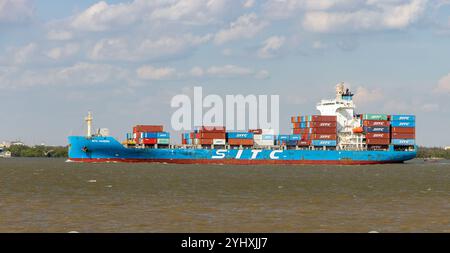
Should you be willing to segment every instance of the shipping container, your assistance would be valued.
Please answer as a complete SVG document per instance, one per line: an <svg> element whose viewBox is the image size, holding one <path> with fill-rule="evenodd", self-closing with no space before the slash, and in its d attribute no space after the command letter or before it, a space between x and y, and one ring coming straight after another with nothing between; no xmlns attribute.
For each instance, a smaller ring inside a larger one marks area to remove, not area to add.
<svg viewBox="0 0 450 253"><path fill-rule="evenodd" d="M157 140L157 144L169 144L170 140L169 138L158 138Z"/></svg>
<svg viewBox="0 0 450 253"><path fill-rule="evenodd" d="M233 145L234 146L239 145L246 146L250 146L254 145L254 143L253 139L229 139L228 142L229 145Z"/></svg>
<svg viewBox="0 0 450 253"><path fill-rule="evenodd" d="M290 135L289 138L290 141L300 141L301 139L301 135L297 134L298 135Z"/></svg>
<svg viewBox="0 0 450 253"><path fill-rule="evenodd" d="M377 139L375 138L384 139L388 139L390 138L390 134L389 133L385 133L369 132L370 133L366 133L366 138L369 139Z"/></svg>
<svg viewBox="0 0 450 253"><path fill-rule="evenodd" d="M229 132L225 134L228 139L253 139L254 134L253 133L245 132Z"/></svg>
<svg viewBox="0 0 450 253"><path fill-rule="evenodd" d="M276 139L281 141L285 141L289 140L289 135L278 135Z"/></svg>
<svg viewBox="0 0 450 253"><path fill-rule="evenodd" d="M313 146L335 146L337 145L337 141L335 140L312 140L311 142Z"/></svg>
<svg viewBox="0 0 450 253"><path fill-rule="evenodd" d="M225 139L226 137L226 133L224 132L200 132L202 133L198 133L198 138L209 139Z"/></svg>
<svg viewBox="0 0 450 253"><path fill-rule="evenodd" d="M392 127L391 130L392 133L396 133L409 134L415 134L415 128L398 127Z"/></svg>
<svg viewBox="0 0 450 253"><path fill-rule="evenodd" d="M389 127L364 127L364 132L368 133L375 132L389 133Z"/></svg>
<svg viewBox="0 0 450 253"><path fill-rule="evenodd" d="M364 114L362 118L365 120L388 120L388 116L384 114Z"/></svg>
<svg viewBox="0 0 450 253"><path fill-rule="evenodd" d="M262 136L262 140L275 140L275 135L267 134L263 134Z"/></svg>
<svg viewBox="0 0 450 253"><path fill-rule="evenodd" d="M309 146L311 145L311 141L309 140L301 140L303 141L298 141L297 144L299 146Z"/></svg>
<svg viewBox="0 0 450 253"><path fill-rule="evenodd" d="M393 145L406 146L415 145L415 139L392 139L391 142Z"/></svg>
<svg viewBox="0 0 450 253"><path fill-rule="evenodd" d="M391 126L394 127L409 127L407 128L415 127L415 122L413 121L391 121Z"/></svg>
<svg viewBox="0 0 450 253"><path fill-rule="evenodd" d="M161 125L137 125L133 127L133 131L134 133L141 132L163 132L163 126Z"/></svg>
<svg viewBox="0 0 450 253"><path fill-rule="evenodd" d="M275 130L273 129L262 129L262 134L265 135L275 135Z"/></svg>
<svg viewBox="0 0 450 253"><path fill-rule="evenodd" d="M224 145L226 144L226 140L224 139L213 139L213 144L216 145Z"/></svg>
<svg viewBox="0 0 450 253"><path fill-rule="evenodd" d="M170 138L170 134L167 132L142 132L141 134L141 138Z"/></svg>
<svg viewBox="0 0 450 253"><path fill-rule="evenodd" d="M321 122L335 122L337 121L337 117L336 116L332 116L316 115L312 115L310 116L308 121Z"/></svg>
<svg viewBox="0 0 450 253"><path fill-rule="evenodd" d="M226 130L227 129L223 126L202 126L201 129L203 132L225 132Z"/></svg>
<svg viewBox="0 0 450 253"><path fill-rule="evenodd" d="M154 138L143 138L140 143L147 145L157 144L158 139Z"/></svg>
<svg viewBox="0 0 450 253"><path fill-rule="evenodd" d="M293 129L293 134L305 134L309 133L316 134L335 134L337 133L337 129L335 128L307 128L303 129L295 128L297 129Z"/></svg>
<svg viewBox="0 0 450 253"><path fill-rule="evenodd" d="M389 147L389 145L368 145L368 150L387 150Z"/></svg>
<svg viewBox="0 0 450 253"><path fill-rule="evenodd" d="M363 126L374 127L386 127L390 126L390 122L386 120L364 120L363 122Z"/></svg>
<svg viewBox="0 0 450 253"><path fill-rule="evenodd" d="M251 129L247 131L256 135L257 134L261 135L262 133L262 129Z"/></svg>
<svg viewBox="0 0 450 253"><path fill-rule="evenodd" d="M366 139L366 144L371 145L389 145L390 143L390 139L382 139L378 138L374 138L372 139Z"/></svg>
<svg viewBox="0 0 450 253"><path fill-rule="evenodd" d="M256 145L265 146L273 146L274 144L274 140L259 140L255 139L254 142Z"/></svg>
<svg viewBox="0 0 450 253"><path fill-rule="evenodd" d="M415 139L415 134L407 133L392 133L392 138L395 139Z"/></svg>
<svg viewBox="0 0 450 253"><path fill-rule="evenodd" d="M335 134L312 134L310 137L311 140L335 140L337 139L337 135Z"/></svg>
<svg viewBox="0 0 450 253"><path fill-rule="evenodd" d="M198 140L198 144L201 145L213 145L213 139L196 139Z"/></svg>
<svg viewBox="0 0 450 253"><path fill-rule="evenodd" d="M392 115L391 117L391 121L415 121L416 117L413 115Z"/></svg>

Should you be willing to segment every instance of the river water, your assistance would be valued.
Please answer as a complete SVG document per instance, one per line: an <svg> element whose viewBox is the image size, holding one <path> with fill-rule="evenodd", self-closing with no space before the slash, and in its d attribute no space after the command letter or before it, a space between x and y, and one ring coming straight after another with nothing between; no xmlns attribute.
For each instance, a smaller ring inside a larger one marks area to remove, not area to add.
<svg viewBox="0 0 450 253"><path fill-rule="evenodd" d="M0 232L67 232L71 231L86 232L365 232L373 231L384 232L450 232L450 161L425 162L417 160L403 164L359 166L248 166L202 165L134 164L90 164L68 163L63 159L13 158L0 160Z"/></svg>

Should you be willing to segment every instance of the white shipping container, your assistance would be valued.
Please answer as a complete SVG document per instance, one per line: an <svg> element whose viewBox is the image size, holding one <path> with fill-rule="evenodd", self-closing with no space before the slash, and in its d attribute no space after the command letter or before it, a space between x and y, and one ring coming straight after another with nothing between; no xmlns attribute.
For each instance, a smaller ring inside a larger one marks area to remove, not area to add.
<svg viewBox="0 0 450 253"><path fill-rule="evenodd" d="M226 140L224 139L213 139L213 144L216 145L224 145L226 144Z"/></svg>
<svg viewBox="0 0 450 253"><path fill-rule="evenodd" d="M274 145L274 141L272 140L255 140L255 144L261 146L272 146Z"/></svg>
<svg viewBox="0 0 450 253"><path fill-rule="evenodd" d="M262 129L262 134L265 135L275 135L275 130L273 129Z"/></svg>
<svg viewBox="0 0 450 253"><path fill-rule="evenodd" d="M254 140L262 140L262 135L260 134L255 134L254 136Z"/></svg>

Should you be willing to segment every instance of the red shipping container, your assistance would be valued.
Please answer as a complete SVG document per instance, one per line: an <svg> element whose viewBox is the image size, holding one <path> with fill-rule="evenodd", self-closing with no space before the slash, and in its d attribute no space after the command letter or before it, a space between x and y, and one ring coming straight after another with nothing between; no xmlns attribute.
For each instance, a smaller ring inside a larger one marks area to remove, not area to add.
<svg viewBox="0 0 450 253"><path fill-rule="evenodd" d="M337 121L337 117L335 116L328 116L316 115L312 115L311 117L311 121L315 122L319 121L320 122L335 122Z"/></svg>
<svg viewBox="0 0 450 253"><path fill-rule="evenodd" d="M298 141L297 144L299 146L309 146L311 145L311 141L309 140L301 140L303 141Z"/></svg>
<svg viewBox="0 0 450 253"><path fill-rule="evenodd" d="M297 121L297 117L296 116L292 116L291 119L291 123L296 123Z"/></svg>
<svg viewBox="0 0 450 253"><path fill-rule="evenodd" d="M133 127L133 133L142 132L163 132L163 126L161 125L137 125Z"/></svg>
<svg viewBox="0 0 450 253"><path fill-rule="evenodd" d="M254 143L253 139L229 139L228 142L229 145L235 145L250 146L254 145Z"/></svg>
<svg viewBox="0 0 450 253"><path fill-rule="evenodd" d="M148 145L157 144L157 139L155 138L145 138L141 139L141 142L144 144Z"/></svg>
<svg viewBox="0 0 450 253"><path fill-rule="evenodd" d="M312 134L311 137L312 140L335 140L337 139L337 135L335 134Z"/></svg>
<svg viewBox="0 0 450 253"><path fill-rule="evenodd" d="M392 133L396 133L409 134L415 134L415 128L411 128L397 127L392 127L391 130Z"/></svg>
<svg viewBox="0 0 450 253"><path fill-rule="evenodd" d="M388 139L390 138L390 134L388 133L366 133L366 138L371 139L379 138L382 139Z"/></svg>
<svg viewBox="0 0 450 253"><path fill-rule="evenodd" d="M248 132L255 134L262 134L262 129L250 129Z"/></svg>
<svg viewBox="0 0 450 253"><path fill-rule="evenodd" d="M199 139L199 144L202 145L212 145L213 143L213 139Z"/></svg>
<svg viewBox="0 0 450 253"><path fill-rule="evenodd" d="M226 132L226 128L223 126L202 126L201 131L204 132Z"/></svg>
<svg viewBox="0 0 450 253"><path fill-rule="evenodd" d="M376 138L374 139L366 139L366 144L371 145L388 145L390 144L390 140L388 139L382 139Z"/></svg>
<svg viewBox="0 0 450 253"><path fill-rule="evenodd" d="M203 132L199 135L202 136L199 138L206 139L225 139L226 137L226 133L216 132Z"/></svg>
<svg viewBox="0 0 450 253"><path fill-rule="evenodd" d="M335 128L303 128L305 129L298 128L294 128L293 130L293 134L310 134L308 133L315 134L337 134L337 129Z"/></svg>
<svg viewBox="0 0 450 253"><path fill-rule="evenodd" d="M390 122L386 120L364 120L363 122L363 126L374 127L383 127L390 126Z"/></svg>
<svg viewBox="0 0 450 253"><path fill-rule="evenodd" d="M337 125L336 121L332 122L334 121L317 121L315 122L309 122L309 127L316 128L326 128L324 127L331 128L336 128L337 126Z"/></svg>
<svg viewBox="0 0 450 253"><path fill-rule="evenodd" d="M392 139L415 139L415 134L399 133L392 133Z"/></svg>

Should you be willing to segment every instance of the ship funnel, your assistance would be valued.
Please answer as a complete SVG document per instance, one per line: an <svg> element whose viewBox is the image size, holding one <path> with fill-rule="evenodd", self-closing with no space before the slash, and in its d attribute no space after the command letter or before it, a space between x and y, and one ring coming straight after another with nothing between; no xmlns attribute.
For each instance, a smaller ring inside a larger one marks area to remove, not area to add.
<svg viewBox="0 0 450 253"><path fill-rule="evenodd" d="M336 85L336 100L338 100L342 99L342 95L344 94L344 88L345 90L344 83L345 82L340 82L340 83Z"/></svg>

